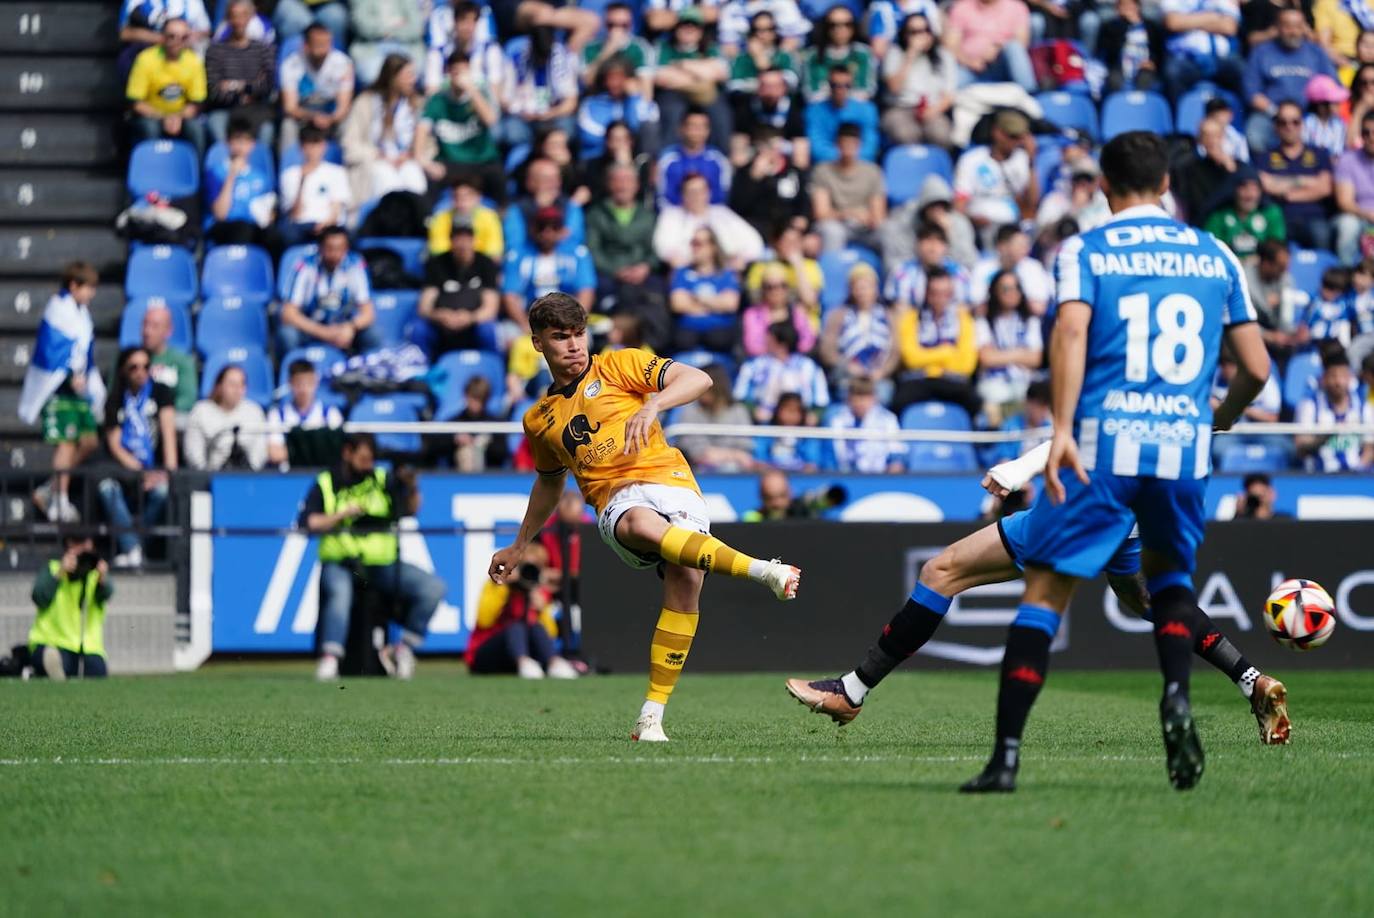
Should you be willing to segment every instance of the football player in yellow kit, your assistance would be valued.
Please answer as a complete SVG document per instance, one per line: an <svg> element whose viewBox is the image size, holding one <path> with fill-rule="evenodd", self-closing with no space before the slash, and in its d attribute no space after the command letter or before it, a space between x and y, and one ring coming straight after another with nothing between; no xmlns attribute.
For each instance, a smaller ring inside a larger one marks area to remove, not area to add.
<svg viewBox="0 0 1374 918"><path fill-rule="evenodd" d="M596 508L601 539L630 567L643 570L664 563L664 601L652 642L649 690L631 738L646 741L667 741L661 722L665 706L679 676L697 628L700 593L706 571L747 578L768 586L780 600L795 599L801 570L776 560L764 561L744 555L711 536L706 506L685 456L665 441L658 414L695 400L712 385L703 371L634 348L594 356L589 355L584 311L579 303L567 294L556 292L537 298L528 312L534 346L545 358L554 380L546 395L525 414L523 422L538 474L516 542L493 555L488 575L499 584L514 577L525 550L555 508L571 470L586 500Z"/></svg>

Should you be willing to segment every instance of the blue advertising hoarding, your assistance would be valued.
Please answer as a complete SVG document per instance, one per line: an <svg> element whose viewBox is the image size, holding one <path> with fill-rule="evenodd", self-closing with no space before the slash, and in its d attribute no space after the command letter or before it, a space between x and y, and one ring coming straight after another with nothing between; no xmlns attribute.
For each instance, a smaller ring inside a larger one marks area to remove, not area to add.
<svg viewBox="0 0 1374 918"><path fill-rule="evenodd" d="M213 645L214 652L306 653L313 649L318 607L318 567L315 541L304 534L277 532L294 525L300 506L314 479L307 473L280 474L221 474L212 478L213 520ZM438 573L449 584L446 599L433 619L425 650L451 653L463 650L472 627L490 556L496 548L509 542L523 515L532 475L507 473L472 475L435 473L420 476L422 503L417 519L404 521L407 528L443 532L402 532L402 559ZM981 517L986 496L973 476L844 476L818 474L791 476L797 495L842 483L849 501L828 515L840 521L973 522ZM1276 479L1279 510L1302 519L1374 519L1374 477L1357 475L1291 476ZM699 480L714 522L733 522L758 504L756 476L702 475ZM1224 474L1211 480L1207 511L1214 520L1233 517L1241 478Z"/></svg>

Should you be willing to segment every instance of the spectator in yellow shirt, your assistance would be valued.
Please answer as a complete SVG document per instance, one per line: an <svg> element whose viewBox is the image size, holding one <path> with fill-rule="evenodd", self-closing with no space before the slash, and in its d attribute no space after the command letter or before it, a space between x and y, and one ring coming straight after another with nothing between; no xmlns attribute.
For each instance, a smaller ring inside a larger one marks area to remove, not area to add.
<svg viewBox="0 0 1374 918"><path fill-rule="evenodd" d="M173 18L166 21L162 30L162 43L141 51L135 59L126 88L126 96L132 107L130 125L132 142L165 137L187 140L196 146L198 153L204 153L205 131L199 110L208 95L204 63L189 47L192 31L185 19Z"/></svg>
<svg viewBox="0 0 1374 918"><path fill-rule="evenodd" d="M902 366L892 408L898 415L907 405L922 401L943 401L955 403L965 408L971 419L981 411L981 402L973 383L977 362L975 324L967 307L954 303L955 279L945 268L936 267L927 272L926 301L922 308L906 310L899 318L896 333L901 354Z"/></svg>
<svg viewBox="0 0 1374 918"><path fill-rule="evenodd" d="M469 217L475 237L475 250L500 264L504 256L504 235L500 215L482 202L479 177L470 173L461 173L452 180L452 194L450 206L433 214L429 223L429 253L435 256L450 251L452 230L455 214Z"/></svg>

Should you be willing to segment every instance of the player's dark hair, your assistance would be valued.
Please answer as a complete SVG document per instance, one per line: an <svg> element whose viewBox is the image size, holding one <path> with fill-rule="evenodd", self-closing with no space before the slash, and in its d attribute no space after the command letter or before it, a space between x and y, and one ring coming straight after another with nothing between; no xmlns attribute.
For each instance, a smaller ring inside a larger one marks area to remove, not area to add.
<svg viewBox="0 0 1374 918"><path fill-rule="evenodd" d="M350 432L345 434L342 443L342 449L352 452L361 446L367 446L375 455L377 450L376 445L376 439L374 434L366 432Z"/></svg>
<svg viewBox="0 0 1374 918"><path fill-rule="evenodd" d="M1272 480L1271 476L1263 472L1251 472L1246 475L1243 480L1243 487L1246 491L1254 484L1262 484L1266 486L1272 486Z"/></svg>
<svg viewBox="0 0 1374 918"><path fill-rule="evenodd" d="M464 18L468 16L476 16L480 15L480 6L471 0L457 0L453 5L453 12L455 20Z"/></svg>
<svg viewBox="0 0 1374 918"><path fill-rule="evenodd" d="M326 26L318 22L314 22L303 31L304 39L308 41L312 34L317 34L322 32L330 35L332 40L332 34Z"/></svg>
<svg viewBox="0 0 1374 918"><path fill-rule="evenodd" d="M561 291L553 291L538 298L531 304L528 315L531 331L536 334L552 329L579 332L586 328L587 321L585 312L581 304L572 296Z"/></svg>
<svg viewBox="0 0 1374 918"><path fill-rule="evenodd" d="M302 359L298 359L292 361L288 366L288 378L293 379L298 376L303 375L308 373L313 374L318 373L315 365L308 360Z"/></svg>
<svg viewBox="0 0 1374 918"><path fill-rule="evenodd" d="M926 277L927 287L932 281L949 279L952 280L953 276L950 271L942 266L937 266L926 270Z"/></svg>
<svg viewBox="0 0 1374 918"><path fill-rule="evenodd" d="M75 285L98 285L98 273L92 265L83 261L73 261L64 268L61 280L62 290L68 290Z"/></svg>
<svg viewBox="0 0 1374 918"><path fill-rule="evenodd" d="M453 51L447 58L445 62L445 72L460 64L464 64L469 63L470 59L466 53L462 51Z"/></svg>
<svg viewBox="0 0 1374 918"><path fill-rule="evenodd" d="M695 116L700 116L709 118L709 114L705 108L694 105L687 108L682 117L682 123L685 124L688 119Z"/></svg>
<svg viewBox="0 0 1374 918"><path fill-rule="evenodd" d="M1282 253L1287 251L1286 244L1280 240L1269 239L1262 242L1257 246L1256 253L1261 261L1272 262Z"/></svg>
<svg viewBox="0 0 1374 918"><path fill-rule="evenodd" d="M1168 151L1164 139L1155 133L1147 131L1128 131L1113 138L1103 147L1100 158L1100 167L1109 189L1117 195L1136 193L1152 193L1158 191L1167 175L1168 165Z"/></svg>
<svg viewBox="0 0 1374 918"><path fill-rule="evenodd" d="M858 139L862 137L862 129L859 123L852 121L843 121L838 127L836 134L836 138L850 137Z"/></svg>
<svg viewBox="0 0 1374 918"><path fill-rule="evenodd" d="M299 136L299 144L326 142L328 136L324 130L313 124L307 124L300 129Z"/></svg>
<svg viewBox="0 0 1374 918"><path fill-rule="evenodd" d="M1049 405L1051 401L1051 389L1048 381L1044 380L1037 380L1029 384L1027 388L1025 397L1026 401L1034 401L1045 405Z"/></svg>
<svg viewBox="0 0 1374 918"><path fill-rule="evenodd" d="M1005 224L997 229L995 236L995 245L1001 245L1017 236L1021 231L1018 225L1014 224Z"/></svg>

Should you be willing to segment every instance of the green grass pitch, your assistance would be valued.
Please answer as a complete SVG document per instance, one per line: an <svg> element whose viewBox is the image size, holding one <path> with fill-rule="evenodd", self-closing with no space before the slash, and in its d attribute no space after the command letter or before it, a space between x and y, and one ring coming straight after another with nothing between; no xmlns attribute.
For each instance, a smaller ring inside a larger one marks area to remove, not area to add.
<svg viewBox="0 0 1374 918"><path fill-rule="evenodd" d="M410 685L371 679L316 686L302 666L214 666L194 675L76 684L0 683L0 811L7 817L0 849L0 914L17 915L778 915L1354 915L1374 913L1374 672L1340 672L1289 678L1295 737L1290 748L1260 747L1253 719L1234 688L1210 671L1197 673L1193 697L1209 762L1199 789L1179 794L1166 784L1155 710L1158 677L1147 673L1053 673L1027 733L1020 792L1008 797L963 798L954 787L979 769L989 747L996 679L992 672L899 673L873 694L860 720L841 730L784 696L781 676L684 676L669 710L667 747L639 746L627 740L644 688L638 675L540 683L464 677L450 664L429 664Z"/></svg>

